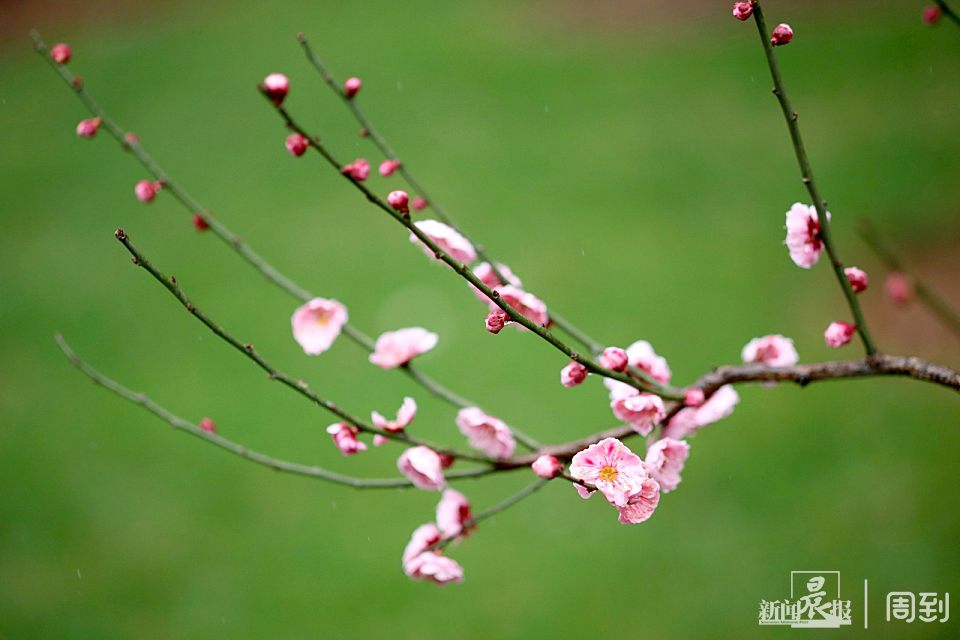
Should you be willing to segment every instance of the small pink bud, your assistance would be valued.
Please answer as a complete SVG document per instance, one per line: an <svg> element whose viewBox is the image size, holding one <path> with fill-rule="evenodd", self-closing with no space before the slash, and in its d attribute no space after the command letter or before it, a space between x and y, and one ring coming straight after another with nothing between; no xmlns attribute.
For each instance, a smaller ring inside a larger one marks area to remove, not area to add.
<svg viewBox="0 0 960 640"><path fill-rule="evenodd" d="M617 347L607 347L603 352L599 358L599 364L603 367L615 371L623 371L626 367L628 363L628 356L625 350Z"/></svg>
<svg viewBox="0 0 960 640"><path fill-rule="evenodd" d="M898 272L893 272L888 275L884 284L885 293L894 305L899 306L904 306L910 302L912 298L912 286L910 280L905 274Z"/></svg>
<svg viewBox="0 0 960 640"><path fill-rule="evenodd" d="M926 24L933 25L939 21L942 15L941 7L935 6L927 6L923 12L923 19Z"/></svg>
<svg viewBox="0 0 960 640"><path fill-rule="evenodd" d="M86 138L92 138L96 133L102 121L99 117L81 120L76 127L76 132L78 136Z"/></svg>
<svg viewBox="0 0 960 640"><path fill-rule="evenodd" d="M411 207L416 211L420 211L424 209L428 206L428 201L422 197L418 196L413 199L411 203Z"/></svg>
<svg viewBox="0 0 960 640"><path fill-rule="evenodd" d="M193 219L193 224L194 228L198 231L205 231L209 229L209 225L204 218L204 217L199 214L194 214Z"/></svg>
<svg viewBox="0 0 960 640"><path fill-rule="evenodd" d="M399 160L391 159L387 159L382 162L379 167L379 172L381 176L386 177L391 175L399 168L400 164Z"/></svg>
<svg viewBox="0 0 960 640"><path fill-rule="evenodd" d="M844 269L844 272L854 292L857 293L861 292L867 289L869 280L866 272L856 267L849 267Z"/></svg>
<svg viewBox="0 0 960 640"><path fill-rule="evenodd" d="M341 172L345 175L352 177L354 180L362 182L368 178L370 171L370 166L368 161L362 158L358 158L353 162L342 167Z"/></svg>
<svg viewBox="0 0 960 640"><path fill-rule="evenodd" d="M774 28L771 38L771 44L774 46L780 46L785 45L791 42L793 38L793 30L787 23L781 23Z"/></svg>
<svg viewBox="0 0 960 640"><path fill-rule="evenodd" d="M347 98L353 98L359 91L361 89L362 83L360 79L356 77L349 77L344 83L344 92Z"/></svg>
<svg viewBox="0 0 960 640"><path fill-rule="evenodd" d="M832 348L839 348L849 343L856 329L856 325L843 322L832 322L824 332L825 343Z"/></svg>
<svg viewBox="0 0 960 640"><path fill-rule="evenodd" d="M562 465L557 458L551 455L542 455L533 462L531 466L534 473L540 477L546 479L551 479L557 476L562 468Z"/></svg>
<svg viewBox="0 0 960 640"><path fill-rule="evenodd" d="M753 6L752 2L735 2L733 6L733 16L739 20L744 21L750 18L753 12Z"/></svg>
<svg viewBox="0 0 960 640"><path fill-rule="evenodd" d="M69 45L62 43L57 43L51 47L50 54L54 61L62 65L68 63L72 55L72 51Z"/></svg>
<svg viewBox="0 0 960 640"><path fill-rule="evenodd" d="M279 73L272 73L265 78L262 84L263 89L267 95L277 106L281 105L288 93L289 89L289 80L286 75Z"/></svg>
<svg viewBox="0 0 960 640"><path fill-rule="evenodd" d="M589 373L585 366L577 362L571 362L562 369L560 375L561 384L565 387L569 388L579 385L585 380Z"/></svg>
<svg viewBox="0 0 960 640"><path fill-rule="evenodd" d="M404 191L400 190L396 190L389 193L387 199L388 204L400 213L409 213L408 202L408 194Z"/></svg>
<svg viewBox="0 0 960 640"><path fill-rule="evenodd" d="M298 133L293 133L285 139L285 146L289 153L296 157L303 156L309 146L309 142L307 138Z"/></svg>
<svg viewBox="0 0 960 640"><path fill-rule="evenodd" d="M452 466L456 460L456 458L450 455L441 453L437 455L439 455L441 467L444 469L446 469Z"/></svg>
<svg viewBox="0 0 960 640"><path fill-rule="evenodd" d="M199 428L204 432L213 434L217 432L216 426L214 421L208 417L204 417L199 423Z"/></svg>
<svg viewBox="0 0 960 640"><path fill-rule="evenodd" d="M705 399L705 394L700 388L690 388L685 391L684 398L684 405L688 407L698 407L704 403Z"/></svg>
<svg viewBox="0 0 960 640"><path fill-rule="evenodd" d="M137 181L135 188L135 194L140 201L144 203L149 203L154 200L158 191L162 188L162 183L158 181L144 180Z"/></svg>
<svg viewBox="0 0 960 640"><path fill-rule="evenodd" d="M136 133L132 132L128 132L124 134L124 140L126 144L132 146L139 145L139 138Z"/></svg>
<svg viewBox="0 0 960 640"><path fill-rule="evenodd" d="M501 310L497 309L488 314L485 321L486 330L493 334L499 333L504 327L509 318L507 314Z"/></svg>

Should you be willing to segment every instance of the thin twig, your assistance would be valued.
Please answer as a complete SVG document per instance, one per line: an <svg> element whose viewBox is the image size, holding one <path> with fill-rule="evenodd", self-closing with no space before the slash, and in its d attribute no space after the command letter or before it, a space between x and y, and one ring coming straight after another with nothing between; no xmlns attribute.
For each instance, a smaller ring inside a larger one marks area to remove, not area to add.
<svg viewBox="0 0 960 640"><path fill-rule="evenodd" d="M899 272L909 277L915 294L955 335L960 336L960 314L953 310L946 301L905 268L899 259L888 245L884 242L875 228L869 221L864 219L858 226L858 232L862 238L890 271Z"/></svg>
<svg viewBox="0 0 960 640"><path fill-rule="evenodd" d="M877 349L871 337L863 314L855 294L844 272L844 266L831 237L831 224L827 214L826 202L821 197L817 188L798 125L798 114L792 107L788 97L766 26L762 10L759 1L754 1L753 16L756 23L774 85L773 93L777 97L789 130L794 150L802 175L802 179L817 211L820 228L820 236L831 261L832 267L856 323L856 329L859 334L868 355L877 354Z"/></svg>
<svg viewBox="0 0 960 640"><path fill-rule="evenodd" d="M493 464L493 460L487 457L472 453L435 445L411 436L404 431L392 432L377 428L358 419L334 403L320 397L303 380L297 380L277 369L255 350L252 344L242 342L224 329L194 305L182 290L174 277L168 277L156 268L134 245L123 229L117 229L115 236L132 255L134 264L144 269L169 291L181 304L190 313L199 320L215 334L247 357L267 373L269 379L278 381L320 406L338 418L362 431L379 435L408 444L428 446L435 451L458 458Z"/></svg>
<svg viewBox="0 0 960 640"><path fill-rule="evenodd" d="M36 51L43 57L74 92L92 114L101 119L101 125L158 180L163 182L165 188L190 213L199 216L216 236L262 274L267 280L302 303L316 296L283 274L250 247L191 196L156 163L136 138L132 138L103 110L86 89L84 83L65 66L54 61L38 33L31 32ZM399 369L420 384L429 392L455 407L464 408L478 405L447 388L417 368L410 362ZM346 336L369 352L374 350L374 340L348 322L342 329ZM538 442L521 431L514 429L514 433L518 441L531 450L539 446Z"/></svg>
<svg viewBox="0 0 960 640"><path fill-rule="evenodd" d="M399 163L397 170L413 191L424 198L439 219L456 230L473 244L479 258L487 262L498 279L504 283L508 282L501 272L497 262L488 255L483 245L474 243L461 227L455 223L451 216L426 190L409 169L406 163L401 161L395 152L361 109L355 96L349 97L344 90L313 50L304 35L300 33L297 38L303 49L308 60L317 70L325 83L346 105L369 138L387 159L394 160ZM604 347L569 321L556 313L551 305L550 319L554 324L590 350L594 356L598 355Z"/></svg>
<svg viewBox="0 0 960 640"><path fill-rule="evenodd" d="M396 211L366 186L347 172L342 172L342 166L317 137L312 135L296 122L284 107L275 103L264 93L267 99L284 121L287 128L303 136L316 151L344 178L363 194L367 200L382 210L406 228L432 251L435 257L450 266L456 273L482 292L507 314L511 320L527 328L570 358L586 367L590 372L625 383L642 391L655 393L666 398L678 399L683 397L683 391L660 383L644 372L638 371L629 375L604 368L590 358L585 357L571 348L548 329L531 321L516 310L500 296L499 292L491 289L472 272L467 265L453 258L406 216Z"/></svg>
<svg viewBox="0 0 960 640"><path fill-rule="evenodd" d="M944 0L934 0L937 5L941 9L942 13L952 20L956 25L960 26L960 15L947 5Z"/></svg>
<svg viewBox="0 0 960 640"><path fill-rule="evenodd" d="M310 466L279 459L251 450L246 447L214 433L207 432L171 412L158 404L142 393L135 392L106 376L95 369L76 354L61 335L57 333L54 338L63 352L70 362L93 381L123 398L142 407L179 430L186 432L238 456L277 471L315 478L358 489L390 488L395 489L409 488L414 485L408 480L400 478L376 479L364 479L341 474L316 466ZM482 477L498 470L490 466L444 474L447 480Z"/></svg>

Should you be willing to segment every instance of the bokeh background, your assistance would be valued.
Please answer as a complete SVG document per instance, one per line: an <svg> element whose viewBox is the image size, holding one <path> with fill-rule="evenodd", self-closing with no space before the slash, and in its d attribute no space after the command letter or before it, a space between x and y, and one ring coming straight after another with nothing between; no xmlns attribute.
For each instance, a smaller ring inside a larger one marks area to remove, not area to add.
<svg viewBox="0 0 960 640"><path fill-rule="evenodd" d="M788 597L790 569L839 569L856 619L840 636L942 637L958 624L891 626L879 620L885 591L960 591L956 465L960 451L957 394L906 379L742 388L736 415L695 437L683 483L642 527L622 527L602 500L582 502L562 483L490 521L452 553L467 571L464 584L442 588L407 581L399 556L413 528L431 519L437 496L423 492L361 492L270 472L192 439L93 385L67 364L51 338L57 329L94 365L193 421L211 415L224 435L274 455L377 477L394 473L395 446L343 460L323 431L331 418L265 377L191 318L129 258L111 235L119 225L211 315L280 365L359 415L394 411L406 393L421 403L416 432L460 445L451 410L396 373L380 371L346 339L320 358L304 357L288 332L295 301L266 282L210 234L200 234L168 193L148 207L134 199L133 184L147 174L106 135L80 140L72 130L87 113L28 44L27 29L74 46L73 69L120 124L133 130L171 175L279 268L309 289L348 303L352 322L369 333L418 324L441 333L440 346L420 361L422 368L543 441L560 441L613 425L599 380L568 391L556 382L564 358L529 334L483 332L483 309L461 281L423 257L402 232L313 156L294 159L283 150L285 131L253 87L268 72L283 71L293 79L289 107L345 160L376 154L303 58L293 36L303 30L339 77L363 77L362 105L406 161L464 226L552 306L607 343L650 339L682 385L712 366L735 361L750 337L777 332L794 337L803 361L835 357L821 342L825 325L848 314L829 269L797 270L782 247L784 210L805 197L753 26L732 20L728 2L299 2L3 3L0 67L0 354L0 638L265 638L776 637L793 632L756 626L758 600ZM960 365L960 343L919 308L894 309L882 298L882 268L855 234L856 219L872 218L919 274L951 300L959 299L960 29L924 26L919 2L771 2L768 20L791 22L798 37L779 54L846 262L869 269L875 285L861 297L881 348ZM528 472L458 484L480 510L527 483ZM863 578L872 584L870 631L861 628ZM384 194L398 182L376 177L370 183Z"/></svg>

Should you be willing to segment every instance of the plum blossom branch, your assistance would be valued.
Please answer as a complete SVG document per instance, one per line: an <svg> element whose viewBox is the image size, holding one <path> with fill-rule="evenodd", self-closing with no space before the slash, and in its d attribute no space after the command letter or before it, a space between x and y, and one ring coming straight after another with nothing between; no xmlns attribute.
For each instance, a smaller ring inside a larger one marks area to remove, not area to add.
<svg viewBox="0 0 960 640"><path fill-rule="evenodd" d="M34 31L30 33L34 41L36 51L43 57L74 92L92 114L100 120L102 126L152 174L174 197L188 211L199 218L222 241L256 269L270 282L301 302L307 302L316 296L283 274L257 253L192 197L157 164L135 136L121 127L103 110L86 89L82 80L71 72L66 66L55 61L38 33ZM414 366L410 361L398 368L434 395L451 405L461 409L478 405L449 389ZM374 340L351 324L347 323L342 328L348 338L369 352L374 351ZM514 429L515 438L528 449L535 449L540 443L521 431Z"/></svg>
<svg viewBox="0 0 960 640"><path fill-rule="evenodd" d="M943 298L926 286L922 281L906 270L899 259L889 246L885 243L876 229L869 221L864 219L858 226L858 232L862 238L890 271L903 274L909 277L915 294L944 324L960 337L960 317Z"/></svg>
<svg viewBox="0 0 960 640"><path fill-rule="evenodd" d="M358 489L374 489L378 488L395 489L410 488L414 486L412 482L401 478L367 479L340 474L317 466L300 464L279 459L253 450L219 435L202 429L167 410L142 393L135 392L106 376L79 357L72 349L60 333L56 333L55 338L60 348L71 363L94 382L123 398L142 407L178 430L186 432L245 459L281 472L315 478ZM488 466L444 474L447 480L480 477L495 472L496 468Z"/></svg>
<svg viewBox="0 0 960 640"><path fill-rule="evenodd" d="M440 220L456 230L473 244L479 258L489 264L493 272L502 283L510 282L501 272L496 262L488 255L484 246L473 242L470 238L448 213L426 190L409 169L405 162L400 162L399 157L361 109L355 95L351 95L340 85L314 51L304 35L301 33L296 36L309 62L316 68L325 83L346 105L365 133L388 161L396 162L396 170L403 178L412 190L424 198ZM603 346L569 321L555 313L551 305L550 319L558 327L586 347L596 356L603 350Z"/></svg>
<svg viewBox="0 0 960 640"><path fill-rule="evenodd" d="M960 15L950 7L947 4L944 0L934 0L935 4L939 7L943 14L949 17L956 25L960 26Z"/></svg>
<svg viewBox="0 0 960 640"><path fill-rule="evenodd" d="M844 265L832 240L830 220L827 213L826 203L821 197L813 177L812 169L803 142L798 123L798 114L793 108L788 97L764 18L762 9L758 0L752 0L752 14L756 23L774 85L773 92L778 100L788 127L798 164L801 171L803 181L816 209L820 228L820 237L831 260L832 267L855 321L857 331L868 355L877 354L877 349L872 339L855 293L844 272Z"/></svg>
<svg viewBox="0 0 960 640"><path fill-rule="evenodd" d="M316 151L343 177L365 196L367 200L405 227L432 251L435 257L448 265L459 275L483 293L508 315L510 319L531 331L563 353L572 360L579 363L595 374L622 382L641 391L652 392L665 398L678 399L683 397L682 390L661 384L643 371L637 371L630 375L613 371L601 366L590 358L585 357L570 347L547 328L530 320L503 299L499 292L490 288L470 270L468 266L450 255L405 215L394 209L349 172L343 171L343 167L317 137L312 135L296 122L286 109L262 89L263 94L281 117L288 129L304 137L310 147Z"/></svg>
<svg viewBox="0 0 960 640"><path fill-rule="evenodd" d="M471 453L434 445L410 436L404 431L392 432L369 425L353 416L335 404L318 396L304 381L295 379L277 369L258 353L251 344L242 342L229 333L194 305L190 299L186 296L173 276L168 277L161 272L135 247L130 239L122 229L117 229L115 236L132 255L134 264L144 269L169 291L188 311L214 333L248 358L267 373L269 379L278 381L325 409L335 416L362 431L410 444L426 446L439 453L462 459L488 463L493 463L490 458Z"/></svg>

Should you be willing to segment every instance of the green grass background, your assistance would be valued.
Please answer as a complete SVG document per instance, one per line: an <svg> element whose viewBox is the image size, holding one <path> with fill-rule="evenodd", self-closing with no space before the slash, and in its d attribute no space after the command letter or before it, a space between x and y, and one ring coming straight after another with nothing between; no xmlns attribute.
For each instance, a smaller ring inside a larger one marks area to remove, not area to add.
<svg viewBox="0 0 960 640"><path fill-rule="evenodd" d="M81 141L72 131L85 112L18 33L0 55L0 354L0 638L428 638L782 637L796 632L756 627L757 601L788 596L790 569L840 569L856 622L836 636L943 637L959 624L895 626L880 621L883 594L890 590L959 591L957 394L908 380L871 380L744 389L736 415L695 438L682 485L644 526L622 527L601 500L583 502L560 483L485 524L452 555L466 567L465 583L444 588L408 582L398 564L410 531L431 518L437 495L414 491L366 493L269 472L189 438L88 382L65 362L51 338L58 329L97 367L193 421L211 415L224 435L278 456L368 475L393 475L396 446L343 460L323 432L330 418L273 383L197 323L130 261L111 233L119 225L209 313L278 364L355 413L392 412L409 393L422 405L413 431L460 445L451 410L394 373L380 371L344 338L323 358L306 358L288 334L294 301L263 280L210 234L198 234L168 193L146 208L131 192L145 172L104 135ZM61 19L51 10L33 21L49 42L70 41L76 54L71 66L118 122L134 131L169 173L284 272L313 291L348 303L352 322L369 333L422 324L443 336L421 367L542 441L560 441L613 425L599 381L568 391L556 383L564 358L528 333L485 334L482 309L463 283L408 244L405 234L313 157L293 159L283 150L284 129L253 87L268 71L291 75L289 107L345 160L374 152L303 59L293 35L304 30L337 75L363 77L362 105L405 159L470 232L520 274L531 289L605 343L650 339L683 385L713 365L738 361L740 347L754 336L778 332L794 337L803 361L830 358L821 330L848 312L825 264L805 273L792 265L782 244L784 210L805 197L752 24L733 21L727 3L580 4L536 2L268 3L245 1L165 5ZM959 364L958 342L918 309L895 311L881 297L882 270L853 232L857 217L873 218L922 271L956 300L960 137L960 30L949 24L926 28L916 2L810 3L769 2L769 21L790 21L798 37L779 54L845 259L870 270L875 284L863 297L881 348ZM523 486L530 474L520 472L458 485L480 510ZM862 579L871 580L872 629L862 631ZM377 177L370 182L381 193L398 183Z"/></svg>

